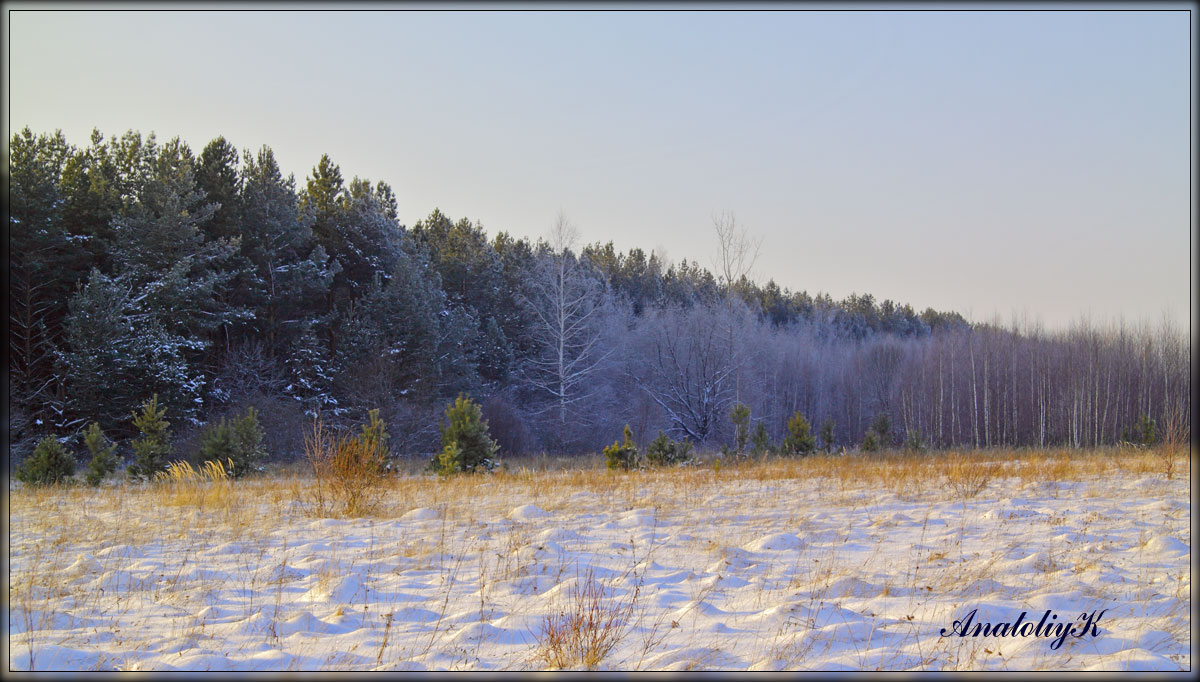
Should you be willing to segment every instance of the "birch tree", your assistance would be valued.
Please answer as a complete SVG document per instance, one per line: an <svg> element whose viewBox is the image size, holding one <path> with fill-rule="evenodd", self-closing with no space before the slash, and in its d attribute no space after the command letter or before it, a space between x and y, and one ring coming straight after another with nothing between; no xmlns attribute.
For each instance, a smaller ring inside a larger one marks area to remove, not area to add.
<svg viewBox="0 0 1200 682"><path fill-rule="evenodd" d="M566 425L573 406L591 396L595 391L593 376L612 351L600 345L604 324L610 308L602 281L570 251L578 236L577 228L560 212L549 236L551 251L536 262L519 301L531 312L532 324L529 333L538 351L523 365L524 380L543 398L543 404L531 411L535 414L543 414L553 410L560 426Z"/></svg>

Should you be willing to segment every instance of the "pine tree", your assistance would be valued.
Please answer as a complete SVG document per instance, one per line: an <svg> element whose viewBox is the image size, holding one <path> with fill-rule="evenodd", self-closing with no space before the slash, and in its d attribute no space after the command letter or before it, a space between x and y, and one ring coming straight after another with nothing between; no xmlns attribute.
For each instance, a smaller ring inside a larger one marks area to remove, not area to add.
<svg viewBox="0 0 1200 682"><path fill-rule="evenodd" d="M55 356L61 349L61 322L67 311L66 302L76 281L86 275L86 255L64 228L63 211L64 202L60 179L67 161L74 152L59 130L53 136L35 135L27 127L13 137L10 144L9 225L9 375L12 406L43 422L57 421L62 405L58 391L61 387L61 376L55 369Z"/></svg>
<svg viewBox="0 0 1200 682"><path fill-rule="evenodd" d="M788 433L783 444L784 451L790 454L797 454L806 455L814 451L816 447L815 439L811 432L810 424L798 410L787 422Z"/></svg>
<svg viewBox="0 0 1200 682"><path fill-rule="evenodd" d="M116 445L108 442L97 422L92 422L84 432L84 443L91 456L85 478L88 485L97 486L107 476L114 472L118 463L115 455Z"/></svg>
<svg viewBox="0 0 1200 682"><path fill-rule="evenodd" d="M45 437L39 441L32 454L18 469L15 474L18 481L31 486L40 486L58 484L68 480L75 473L75 460L55 437Z"/></svg>
<svg viewBox="0 0 1200 682"><path fill-rule="evenodd" d="M870 428L876 436L881 449L885 449L891 446L891 426L890 415L886 412L881 412L875 417Z"/></svg>
<svg viewBox="0 0 1200 682"><path fill-rule="evenodd" d="M656 438L648 445L646 455L647 462L655 466L669 466L678 464L688 461L691 449L691 442L687 440L679 441L672 440L660 430Z"/></svg>
<svg viewBox="0 0 1200 682"><path fill-rule="evenodd" d="M493 458L500 446L488 435L487 421L483 419L480 406L467 396L460 394L453 403L448 406L445 413L446 421L441 428L441 434L443 451L432 463L434 469L443 475L461 472L491 471L495 465ZM442 468L450 465L457 467L452 469Z"/></svg>
<svg viewBox="0 0 1200 682"><path fill-rule="evenodd" d="M881 445L880 438L874 430L873 428L868 428L864 435L864 439L861 445L862 452L875 452L881 449Z"/></svg>
<svg viewBox="0 0 1200 682"><path fill-rule="evenodd" d="M234 478L240 478L258 469L258 465L266 458L266 452L262 444L264 434L258 422L257 412L253 406L249 406L245 414L231 423L230 428L233 449L232 458L233 465L228 474Z"/></svg>
<svg viewBox="0 0 1200 682"><path fill-rule="evenodd" d="M729 415L731 421L735 427L735 454L739 456L744 454L749 436L750 408L746 405L742 403L735 403L731 409Z"/></svg>
<svg viewBox="0 0 1200 682"><path fill-rule="evenodd" d="M378 409L371 409L368 413L368 423L362 425L359 438L363 443L366 450L379 453L379 460L385 462L391 457L387 442L390 437L387 431L385 422L380 418Z"/></svg>
<svg viewBox="0 0 1200 682"><path fill-rule="evenodd" d="M834 433L835 425L832 418L826 418L821 427L819 434L823 444L823 448L827 454L832 450L834 443Z"/></svg>
<svg viewBox="0 0 1200 682"><path fill-rule="evenodd" d="M760 421L756 423L756 427L751 437L751 452L756 456L761 456L771 451L773 447L770 437L764 422Z"/></svg>
<svg viewBox="0 0 1200 682"><path fill-rule="evenodd" d="M205 431L198 453L201 461L211 461L219 463L226 468L226 473L232 478L241 478L254 471L266 456L262 443L264 435L257 419L257 413L254 407L250 406L242 417L231 420L223 418L216 424L211 426Z"/></svg>
<svg viewBox="0 0 1200 682"><path fill-rule="evenodd" d="M141 413L133 414L133 423L140 433L131 443L135 456L135 462L128 467L128 473L133 480L143 479L150 480L154 474L166 469L171 452L170 435L170 424L165 419L165 407L159 406L157 393L143 405Z"/></svg>
<svg viewBox="0 0 1200 682"><path fill-rule="evenodd" d="M639 455L638 448L634 442L631 427L627 424L624 428L622 442L615 441L612 445L605 448L603 452L605 456L607 469L612 470L619 468L625 471L638 468Z"/></svg>
<svg viewBox="0 0 1200 682"><path fill-rule="evenodd" d="M240 244L242 257L248 261L250 269L243 281L243 295L254 313L254 330L270 349L288 349L306 327L318 332L326 327L330 318L328 295L335 273L326 251L315 242L312 231L313 215L300 210L293 177L284 178L271 149L265 146L256 154L246 153L239 201L243 216L243 237Z"/></svg>
<svg viewBox="0 0 1200 682"><path fill-rule="evenodd" d="M242 228L239 201L241 177L239 173L239 155L235 147L222 136L218 136L205 146L200 155L195 171L196 184L204 193L204 201L217 204L212 218L203 227L204 232L212 239L224 238L229 239L242 235Z"/></svg>

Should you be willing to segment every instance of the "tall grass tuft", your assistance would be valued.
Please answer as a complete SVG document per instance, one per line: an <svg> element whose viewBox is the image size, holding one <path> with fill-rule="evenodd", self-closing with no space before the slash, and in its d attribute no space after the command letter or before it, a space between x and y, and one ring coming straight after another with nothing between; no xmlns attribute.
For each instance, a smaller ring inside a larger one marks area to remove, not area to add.
<svg viewBox="0 0 1200 682"><path fill-rule="evenodd" d="M165 494L162 502L174 506L194 505L209 508L228 508L231 503L231 479L226 466L219 461L211 460L205 462L197 469L184 460L170 463L165 470L155 473L152 479L155 483L162 484ZM232 466L232 461L227 460L227 465Z"/></svg>

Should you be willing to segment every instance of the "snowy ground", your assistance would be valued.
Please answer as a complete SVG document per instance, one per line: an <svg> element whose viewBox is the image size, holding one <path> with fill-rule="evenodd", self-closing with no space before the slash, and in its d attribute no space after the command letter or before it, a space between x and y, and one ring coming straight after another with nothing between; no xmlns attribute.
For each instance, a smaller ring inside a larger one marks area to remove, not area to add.
<svg viewBox="0 0 1200 682"><path fill-rule="evenodd" d="M293 479L240 482L220 501L197 506L136 485L49 493L15 490L11 492L10 668L21 670L344 670L543 669L552 666L545 618L573 611L572 595L591 587L602 598L594 614L610 624L611 647L596 664L600 669L639 670L727 669L907 670L1190 669L1189 476L1119 470L1042 482L1009 471L972 498L957 494L933 473L908 476L924 484L904 486L902 475L789 477L786 470L536 473L445 481L410 476L392 484L375 518L315 518L305 510L306 481ZM979 621L1014 621L1022 611L1035 623L1049 609L1062 621L1103 609L1098 636L1070 637L1055 651L1049 637L939 637L973 608Z"/></svg>

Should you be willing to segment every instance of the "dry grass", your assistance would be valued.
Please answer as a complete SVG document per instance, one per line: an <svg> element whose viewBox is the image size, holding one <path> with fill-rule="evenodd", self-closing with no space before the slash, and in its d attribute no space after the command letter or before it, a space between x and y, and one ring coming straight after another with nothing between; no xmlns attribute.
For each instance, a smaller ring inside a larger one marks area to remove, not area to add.
<svg viewBox="0 0 1200 682"><path fill-rule="evenodd" d="M227 469L218 461L205 461L198 470L185 461L179 461L169 465L167 469L154 475L153 479L162 494L162 503L173 506L201 506L211 509L229 509L232 503L232 481L227 473ZM232 468L232 460L227 461Z"/></svg>
<svg viewBox="0 0 1200 682"><path fill-rule="evenodd" d="M387 454L381 445L347 433L336 435L327 433L318 418L313 425L312 432L305 437L305 452L316 486L314 499L315 513L322 516L331 513L352 517L368 515L377 507L388 475L385 470Z"/></svg>
<svg viewBox="0 0 1200 682"><path fill-rule="evenodd" d="M439 479L432 476L379 476L368 490L373 502L357 512L381 519L395 519L418 507L440 511L427 533L388 547L396 553L389 569L438 569L444 575L433 633L415 634L410 623L392 622L372 604L369 618L378 624L378 636L367 657L377 666L441 651L452 635L449 608L470 584L481 623L493 619L492 612L541 612L526 595L510 596L489 586L531 575L537 524L514 523L455 558L446 554L481 522L501 519L516 506L533 503L547 510L616 513L654 507L655 516L674 516L674 529L699 547L697 571L763 533L754 518L740 520L708 547L701 514L709 497L743 498L745 509L795 507L792 481L815 482L828 506L854 504L855 494L883 488L899 496L947 497L942 486L980 500L1026 485L1098 480L1115 475L1164 479L1190 475L1187 452L1176 447L1092 450L1031 450L830 455L746 461L724 465L718 473L704 466L606 473L601 458L510 458L497 473ZM213 468L196 470L180 463L154 484L100 487L16 488L12 493L14 564L37 570L14 570L11 581L11 649L34 651L34 642L65 610L82 614L110 608L115 629L127 604L107 595L79 593L62 602L75 589L64 571L83 552L94 553L114 584L130 590L160 591L163 599L196 601L230 586L195 577L175 558L161 568L167 577L156 577L122 554L99 554L108 545L143 546L181 537L183 558L232 540L273 544L272 531L303 522L316 510L308 501L324 495L324 514L347 514L334 485L299 468L272 476L228 482ZM584 575L542 621L535 649L521 665L567 668L638 667L665 634L686 639L691 618L639 628L636 586ZM953 536L930 527L929 550L914 558L914 567L889 566L889 582L829 551L804 553L763 573L760 609L800 589L811 615L830 607L825 600L844 598L828 590L839 578L861 575L885 591L885 599L912 598L916 616L922 594L947 594L974 580L999 579L993 555L972 558ZM791 668L831 646L823 634L789 622L770 649ZM1036 568L1048 583L1060 584L1064 576L1106 570L1081 548L1040 557ZM924 653L946 667L975 668L974 652L935 648ZM229 584L244 580L253 592L255 576L268 560L247 554L248 563ZM335 556L317 571L317 582L329 583L349 570ZM283 579L272 587L277 621L288 615ZM806 516L822 510L801 504L789 532L803 536ZM266 582L294 562L275 558ZM204 623L181 622L180 631L204 631ZM1188 590L1182 577L1160 589ZM563 573L552 557L547 575ZM945 619L943 614L925 615L926 623ZM875 533L886 538L886 518ZM721 599L718 591L695 598Z"/></svg>
<svg viewBox="0 0 1200 682"><path fill-rule="evenodd" d="M613 597L614 588L595 577L591 569L568 589L565 605L555 612L544 617L537 637L538 647L534 658L548 667L561 670L582 667L594 671L626 636L638 596L636 587L625 599Z"/></svg>

